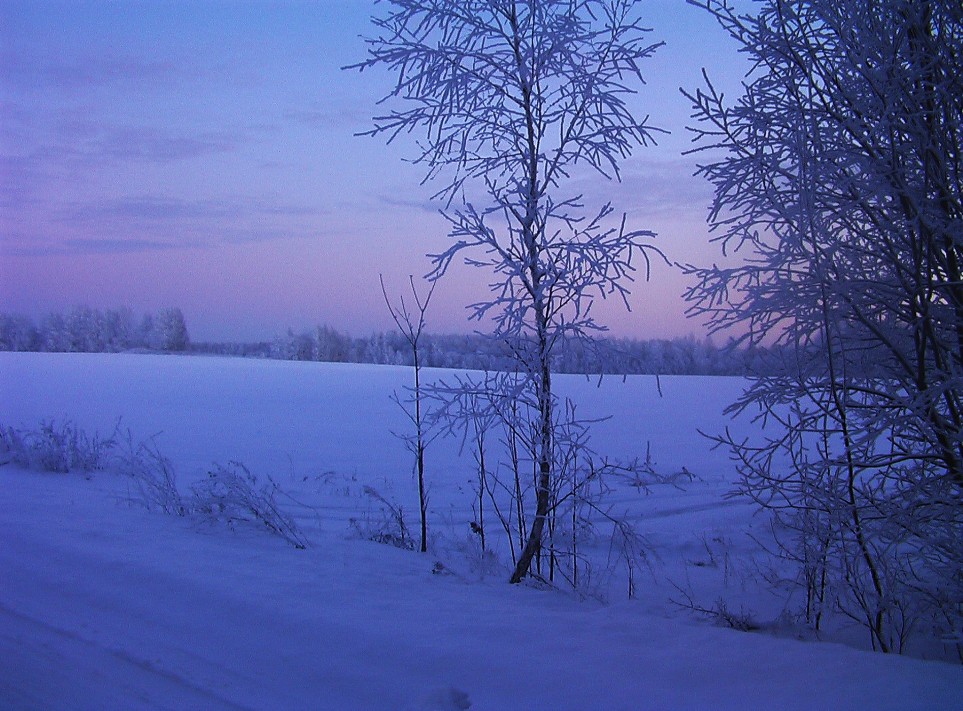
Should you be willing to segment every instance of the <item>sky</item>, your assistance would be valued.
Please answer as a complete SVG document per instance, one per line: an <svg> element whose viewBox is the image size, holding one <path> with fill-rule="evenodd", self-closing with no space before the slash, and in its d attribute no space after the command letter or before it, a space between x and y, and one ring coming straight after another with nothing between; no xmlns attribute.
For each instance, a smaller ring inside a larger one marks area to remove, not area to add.
<svg viewBox="0 0 963 711"><path fill-rule="evenodd" d="M362 136L392 80L387 74L341 70L366 55L362 36L371 34L369 17L384 10L369 0L268 1L180 0L172 2L0 0L0 312L40 316L82 304L97 308L128 307L139 313L176 305L183 310L192 340L259 340L323 323L356 336L392 328L378 280L383 275L390 293L401 294L409 275L423 276L431 267L426 255L448 246L447 224L429 198L438 188L422 184L423 171L403 160L412 155L411 144ZM672 261L708 263L719 255L704 221L712 190L695 172L698 156L685 156L690 109L678 87L699 87L703 66L722 89L737 91L745 67L732 42L705 12L680 0L641 0L653 40L667 43L643 67L646 83L634 99L640 112L671 133L623 163L621 184L597 178L580 185L590 206L611 201L632 228L656 231L658 244ZM607 303L596 313L615 335L648 338L705 334L701 322L684 317L684 278L673 268L656 264L647 283L642 272L632 288L629 313L618 303ZM485 296L488 274L459 266L438 287L427 318L432 332L471 332L466 305Z"/></svg>

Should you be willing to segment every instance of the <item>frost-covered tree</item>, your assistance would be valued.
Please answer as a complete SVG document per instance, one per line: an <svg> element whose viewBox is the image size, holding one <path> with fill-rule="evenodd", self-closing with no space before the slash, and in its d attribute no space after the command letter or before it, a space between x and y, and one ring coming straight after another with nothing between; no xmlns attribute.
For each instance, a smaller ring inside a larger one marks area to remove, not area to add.
<svg viewBox="0 0 963 711"><path fill-rule="evenodd" d="M126 350L134 344L135 334L134 316L132 311L128 308L106 310L99 320L103 334L103 342L107 351L116 352Z"/></svg>
<svg viewBox="0 0 963 711"><path fill-rule="evenodd" d="M452 247L434 257L433 279L442 277L456 258L492 272L491 297L470 307L474 318L493 323L493 336L508 345L518 374L538 404L535 428L538 433L535 508L528 537L510 580L517 582L527 575L542 542L555 475L553 354L566 338L589 338L601 328L592 315L594 299L613 295L625 299L636 255L648 259L650 232L627 230L608 204L589 211L570 179L590 172L618 178L620 164L636 147L651 142L654 128L631 113L625 99L642 80L640 64L656 50L638 16L639 2L624 0L390 0L383 16L373 20L378 33L368 40L368 57L353 69L385 68L398 78L385 103L392 109L375 119L371 135L384 135L389 141L411 133L419 138L415 162L425 168L427 180L438 178L451 229Z"/></svg>
<svg viewBox="0 0 963 711"><path fill-rule="evenodd" d="M925 0L766 0L742 16L725 0L693 2L708 9L753 62L741 99L728 104L710 83L689 95L700 123L694 130L702 148L714 149L701 171L716 187L710 220L724 249L743 253L744 261L725 268L689 268L696 281L688 295L695 313L709 316L716 328L736 327L747 339L782 343L783 372L756 380L734 409L760 408L767 421L780 427L763 442L726 439L741 462L744 491L776 513L785 553L797 562L807 594L807 616L818 626L824 611L835 609L865 624L877 649L900 652L914 632L935 630L949 641L963 637L963 356L963 4Z"/></svg>
<svg viewBox="0 0 963 711"><path fill-rule="evenodd" d="M283 360L294 360L296 357L296 336L292 328L289 327L284 335L275 337L271 346L271 356L276 359Z"/></svg>
<svg viewBox="0 0 963 711"><path fill-rule="evenodd" d="M189 337L184 317L180 309L176 307L161 309L153 321L153 326L157 341L157 348L167 351L183 351L189 346Z"/></svg>
<svg viewBox="0 0 963 711"><path fill-rule="evenodd" d="M146 314L140 324L136 326L133 312L128 308L100 310L86 306L75 306L65 313L50 313L41 320L39 327L34 326L30 318L0 314L0 350L35 350L55 352L119 352L134 347L146 347L155 349L184 350L189 342L183 316L179 309L167 309L156 316Z"/></svg>
<svg viewBox="0 0 963 711"><path fill-rule="evenodd" d="M11 351L31 351L38 350L41 344L40 334L29 317L18 315L0 314L0 350Z"/></svg>
<svg viewBox="0 0 963 711"><path fill-rule="evenodd" d="M348 362L351 350L350 338L343 335L331 327L325 325L316 327L316 360L326 362Z"/></svg>
<svg viewBox="0 0 963 711"><path fill-rule="evenodd" d="M76 306L69 311L66 318L66 325L69 335L69 352L105 352L105 344L101 327L102 313L87 306Z"/></svg>
<svg viewBox="0 0 963 711"><path fill-rule="evenodd" d="M70 348L70 336L63 314L57 313L49 313L41 320L40 329L41 347L43 351L52 352L69 352Z"/></svg>

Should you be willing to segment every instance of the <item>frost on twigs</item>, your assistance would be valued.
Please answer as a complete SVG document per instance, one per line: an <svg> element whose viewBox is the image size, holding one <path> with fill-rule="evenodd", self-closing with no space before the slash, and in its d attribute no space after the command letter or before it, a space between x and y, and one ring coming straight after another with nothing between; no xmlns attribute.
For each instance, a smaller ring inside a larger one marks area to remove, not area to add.
<svg viewBox="0 0 963 711"><path fill-rule="evenodd" d="M639 496L657 486L681 487L693 477L686 469L671 475L661 474L648 447L644 459L615 460L602 456L591 447L590 426L599 420L579 416L575 403L568 399L552 402L552 454L556 475L549 485L542 543L527 574L541 586L573 592L578 596L605 598L615 579L624 575L627 595L634 598L639 571L650 569L653 548L630 511L615 507L613 494L626 503L618 487L632 487ZM537 478L533 474L540 455L541 435L538 425L539 402L525 376L501 372L481 376L464 374L437 381L425 390L431 413L442 433L460 439L462 451L472 456L476 472L472 482L471 540L483 562L500 552L511 556L512 569L516 569L527 543L532 510L539 494Z"/></svg>
<svg viewBox="0 0 963 711"><path fill-rule="evenodd" d="M375 542L389 545L406 550L415 550L416 544L405 520L403 509L400 505L389 500L372 487L364 485L363 492L373 506L367 511L363 517L350 519L350 524L360 537Z"/></svg>
<svg viewBox="0 0 963 711"><path fill-rule="evenodd" d="M766 433L748 439L725 432L713 439L730 451L740 473L739 492L772 514L776 554L797 571L794 588L805 595L805 618L816 632L831 616L863 625L875 650L894 654L933 647L963 629L963 374L963 18L960 3L917 0L762 0L744 15L727 0L699 0L753 65L735 100L727 100L705 75L702 87L685 93L693 107L695 151L707 151L699 170L715 187L709 222L724 253L737 258L722 266L687 265L689 313L705 318L713 330L740 333L742 342L773 344L780 362L755 379L727 413L754 417ZM963 645L943 651L963 661Z"/></svg>
<svg viewBox="0 0 963 711"><path fill-rule="evenodd" d="M71 471L89 472L106 468L110 463L112 453L116 445L116 433L105 439L96 434L90 435L69 420L59 424L52 420L42 422L36 430L17 429L13 427L0 426L0 456L4 462L11 462L27 468L48 472L67 473Z"/></svg>
<svg viewBox="0 0 963 711"><path fill-rule="evenodd" d="M618 179L621 163L638 147L652 143L656 128L630 110L627 99L642 82L641 64L656 51L634 0L543 0L525 3L454 0L394 0L374 22L375 35L367 40L368 57L347 69L385 69L397 80L368 134L391 140L411 136L417 141L412 160L424 168L425 182L438 180L436 195L450 224L450 246L434 255L429 280L442 279L456 260L487 270L492 277L488 297L469 306L470 316L491 329L490 337L511 352L513 373L526 396L535 402L525 429L535 433L535 484L530 508L515 515L528 524L510 580L515 584L528 575L546 537L552 494L560 475L554 449L555 403L552 381L555 359L567 341L588 342L605 327L594 319L593 306L609 296L628 305L629 288L640 260L648 277L649 258L662 255L651 243L652 231L631 228L604 199L590 205L577 181L587 173Z"/></svg>
<svg viewBox="0 0 963 711"><path fill-rule="evenodd" d="M176 474L171 461L160 452L153 440L135 443L129 430L123 442L123 449L118 456L116 467L118 472L131 478L138 490L138 496L133 499L150 510L157 510L170 515L185 516L188 512L188 505L184 500L177 487Z"/></svg>
<svg viewBox="0 0 963 711"><path fill-rule="evenodd" d="M225 465L215 465L206 478L192 487L192 509L196 514L232 525L238 522L248 522L263 526L272 533L279 536L296 548L303 549L308 545L307 540L292 516L281 508L277 498L285 494L271 477L262 482L241 463L232 461Z"/></svg>
<svg viewBox="0 0 963 711"><path fill-rule="evenodd" d="M753 632L763 630L763 625L757 621L751 610L741 609L737 612L730 609L726 601L720 597L712 606L707 606L697 603L694 599L691 591L674 584L674 586L682 598L678 600L672 600L673 604L706 617L712 620L721 626L744 632Z"/></svg>
<svg viewBox="0 0 963 711"><path fill-rule="evenodd" d="M205 480L193 487L190 495L184 495L178 488L176 472L170 459L160 452L153 439L137 442L129 429L123 437L118 433L119 425L111 436L105 439L96 434L90 435L69 421L61 425L44 422L36 431L0 426L0 464L10 462L35 470L57 472L105 470L129 478L135 490L127 499L150 510L183 517L202 517L234 523L245 521L258 524L298 548L307 548L307 540L294 518L279 503L279 498L290 497L269 477L262 482L242 464L232 461L227 466L216 465Z"/></svg>

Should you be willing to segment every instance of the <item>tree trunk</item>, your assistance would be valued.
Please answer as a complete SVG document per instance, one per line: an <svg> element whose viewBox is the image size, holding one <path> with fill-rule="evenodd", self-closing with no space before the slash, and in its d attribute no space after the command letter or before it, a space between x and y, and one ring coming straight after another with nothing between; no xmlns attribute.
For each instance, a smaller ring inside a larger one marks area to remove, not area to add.
<svg viewBox="0 0 963 711"><path fill-rule="evenodd" d="M542 308L536 308L537 329L539 344L540 377L537 384L538 390L540 446L539 447L539 470L536 489L536 510L529 535L510 580L513 584L519 582L528 575L533 558L540 551L543 533L550 506L550 497L552 466L552 436L553 430L552 409L551 373L548 348L547 329Z"/></svg>
<svg viewBox="0 0 963 711"><path fill-rule="evenodd" d="M416 340L413 344L413 354L415 377L415 386L416 430L417 440L416 444L417 454L417 469L420 515L420 552L427 552L427 495L425 487L425 469L424 460L425 446L421 412L420 363Z"/></svg>

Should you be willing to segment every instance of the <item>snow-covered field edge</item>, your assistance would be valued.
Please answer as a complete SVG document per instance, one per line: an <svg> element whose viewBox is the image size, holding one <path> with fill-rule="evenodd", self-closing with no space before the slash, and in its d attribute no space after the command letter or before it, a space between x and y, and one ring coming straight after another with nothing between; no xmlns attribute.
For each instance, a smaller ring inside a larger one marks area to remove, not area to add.
<svg viewBox="0 0 963 711"><path fill-rule="evenodd" d="M302 551L248 526L228 527L186 517L157 515L141 507L129 481L110 472L58 475L0 466L0 583L0 705L12 708L468 708L478 709L839 708L955 708L963 698L963 673L953 665L872 654L837 644L803 642L765 632L747 634L712 626L667 603L682 582L704 596L721 592L769 622L777 617L750 589L746 526L763 526L746 506L720 503L730 464L694 432L721 426L721 408L742 385L738 379L664 378L660 399L653 378L605 381L601 388L576 377L563 382L591 415L615 414L598 428L596 446L619 456L644 454L647 444L665 471L685 467L699 478L687 491L656 491L638 501L658 558L635 601L609 594L607 603L505 584L499 570L472 561L468 521L470 462L458 457L456 442L439 442L429 458L436 550L426 556L363 541L349 523L371 505L357 492L369 484L414 512L410 461L390 431L404 426L389 393L408 382L406 369L132 355L0 354L0 424L29 427L44 419L68 419L88 431L109 432L119 417L136 437L151 437L177 468L185 486L204 477L214 462L241 461L254 472L271 476L312 505L314 513L301 518L312 544Z"/></svg>

